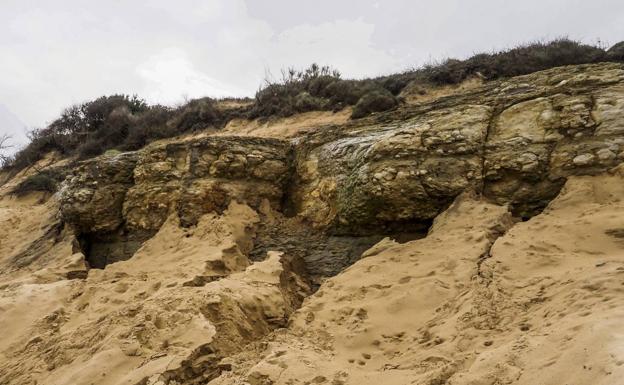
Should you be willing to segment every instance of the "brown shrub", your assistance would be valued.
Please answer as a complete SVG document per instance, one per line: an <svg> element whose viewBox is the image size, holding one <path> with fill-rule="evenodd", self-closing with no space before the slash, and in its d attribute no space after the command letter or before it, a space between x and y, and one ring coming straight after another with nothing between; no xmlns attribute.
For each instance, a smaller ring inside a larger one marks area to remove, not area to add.
<svg viewBox="0 0 624 385"><path fill-rule="evenodd" d="M44 170L28 177L16 186L12 191L13 194L21 196L25 195L31 192L47 192L52 193L56 192L58 186L63 176L57 172L49 170Z"/></svg>
<svg viewBox="0 0 624 385"><path fill-rule="evenodd" d="M373 90L362 96L353 109L351 117L353 119L362 118L374 112L379 112L388 110L394 108L397 104L397 99L388 91L384 89L380 89L378 90Z"/></svg>
<svg viewBox="0 0 624 385"><path fill-rule="evenodd" d="M77 155L82 158L98 155L110 149L135 150L152 141L210 127L221 127L234 118L253 118L290 115L313 110L339 110L347 106L354 106L352 118L359 118L371 113L393 109L397 104L396 96L410 83L443 85L459 83L475 74L485 79L492 79L522 75L558 66L606 61L624 61L624 42L616 44L608 50L566 39L559 39L549 42L538 42L519 46L509 50L473 56L465 60L449 59L441 63L406 72L369 79L353 80L342 79L340 73L330 67L313 64L302 71L291 69L283 72L281 81L268 81L256 94L252 104L242 102L241 107L219 109L215 100L208 98L196 99L176 109L160 106L149 106L137 96L118 95L106 96L67 109L47 127L30 132L30 144L9 159L5 159L3 165L16 171L32 165L53 149L65 155Z"/></svg>

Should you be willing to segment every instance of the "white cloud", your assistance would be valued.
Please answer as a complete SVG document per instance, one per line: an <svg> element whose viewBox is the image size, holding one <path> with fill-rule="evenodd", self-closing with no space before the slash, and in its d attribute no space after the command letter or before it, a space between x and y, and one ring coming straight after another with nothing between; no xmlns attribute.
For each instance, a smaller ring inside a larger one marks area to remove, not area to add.
<svg viewBox="0 0 624 385"><path fill-rule="evenodd" d="M2 144L9 147L0 150L0 155L11 155L21 147L27 143L27 135L26 126L4 105L0 104L0 139L5 135L9 136L9 140Z"/></svg>
<svg viewBox="0 0 624 385"><path fill-rule="evenodd" d="M272 68L278 67L283 68L291 65L306 66L313 62L332 65L350 76L360 77L373 75L393 67L397 64L397 59L382 49L374 46L372 40L375 30L375 25L359 20L337 20L316 25L304 24L284 31L275 37L270 50L267 54L266 60L270 63Z"/></svg>
<svg viewBox="0 0 624 385"><path fill-rule="evenodd" d="M236 96L243 96L249 93L245 91L217 80L196 69L184 51L178 48L168 48L151 57L137 67L136 71L145 84L138 93L152 103L173 104L180 102L184 98L197 98L205 96L215 97Z"/></svg>
<svg viewBox="0 0 624 385"><path fill-rule="evenodd" d="M619 0L554 0L547 2L532 0L506 4L502 8L498 0L449 0L437 2L418 0L343 0L317 0L313 3L287 0L156 0L130 1L36 0L0 0L0 104L4 104L29 126L41 126L55 118L65 106L113 93L137 93L153 102L166 103L177 102L183 94L189 97L253 94L261 83L267 68L277 75L282 67L304 67L313 62L332 65L348 77L368 76L396 71L446 56L465 56L477 51L500 48L531 39L564 35L593 42L598 37L615 44L624 37L624 3Z"/></svg>

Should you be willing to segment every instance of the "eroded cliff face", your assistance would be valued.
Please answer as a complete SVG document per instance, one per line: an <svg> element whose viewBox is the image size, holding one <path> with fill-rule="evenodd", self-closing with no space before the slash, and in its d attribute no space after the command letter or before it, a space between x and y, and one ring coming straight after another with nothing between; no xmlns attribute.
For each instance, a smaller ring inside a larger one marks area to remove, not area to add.
<svg viewBox="0 0 624 385"><path fill-rule="evenodd" d="M291 318L289 328L273 332L268 338L225 360L234 369L225 373L210 384L433 384L467 385L496 384L619 384L624 375L624 353L622 346L624 300L622 296L624 205L624 174L621 167L610 174L588 177L571 177L558 197L540 214L525 222L515 223L506 208L463 194L442 214L438 216L426 238L402 244L387 239L366 252L361 260L339 275L326 281Z"/></svg>
<svg viewBox="0 0 624 385"><path fill-rule="evenodd" d="M290 131L229 129L221 133L163 141L134 152L106 155L74 165L51 165L68 174L59 192L51 197L14 198L7 192L20 176L0 189L0 326L10 337L0 342L0 384L272 384L323 383L333 384L404 383L444 384L561 383L560 378L590 378L600 372L598 383L611 384L620 376L624 357L608 336L624 332L614 320L623 312L617 277L621 270L624 182L620 164L624 161L624 66L618 63L564 67L483 85L360 120ZM588 359L583 350L592 338L605 342ZM573 333L580 333L579 343L571 342Z"/></svg>
<svg viewBox="0 0 624 385"><path fill-rule="evenodd" d="M115 231L121 226L131 231L155 232L173 208L178 211L183 224L193 225L202 213L223 209L231 199L238 199L258 208L264 198L276 209L308 219L315 227L338 233L359 234L387 228L426 225L462 192L473 187L500 204L510 203L516 215L528 217L538 212L556 195L568 176L600 173L624 160L624 127L621 118L624 108L624 69L618 63L588 66L571 66L486 84L476 89L347 124L323 127L290 140L270 138L216 136L156 146L141 151L91 160L76 170L62 197L62 211L67 222L76 224L83 232Z"/></svg>
<svg viewBox="0 0 624 385"><path fill-rule="evenodd" d="M297 158L298 189L295 200L300 212L315 222L345 232L357 232L364 228L419 222L434 218L459 194L469 188L475 188L499 204L510 204L517 215L528 217L540 211L558 192L568 176L600 173L624 160L624 128L621 118L624 106L624 72L620 65L566 67L488 84L465 93L445 97L427 104L413 106L346 126L315 132L303 140Z"/></svg>
<svg viewBox="0 0 624 385"><path fill-rule="evenodd" d="M60 195L61 213L64 222L71 224L83 240L94 265L102 268L108 263L129 258L140 246L142 242L156 233L171 213L175 211L183 227L195 226L201 216L210 212L222 212L232 200L246 203L256 209L265 201L275 209L280 208L289 177L291 149L287 142L273 139L230 137L210 137L199 140L158 146L136 153L127 153L90 160L76 168L68 179Z"/></svg>

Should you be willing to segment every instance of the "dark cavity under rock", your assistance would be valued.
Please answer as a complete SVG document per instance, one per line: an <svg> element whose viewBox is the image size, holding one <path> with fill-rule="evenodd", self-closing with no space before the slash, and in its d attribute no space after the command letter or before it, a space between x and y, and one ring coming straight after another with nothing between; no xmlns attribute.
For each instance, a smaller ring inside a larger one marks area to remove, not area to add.
<svg viewBox="0 0 624 385"><path fill-rule="evenodd" d="M135 232L129 233L122 230L112 232L90 233L81 234L77 237L83 253L90 268L104 269L109 264L130 259L146 240L150 238L153 234L144 232Z"/></svg>
<svg viewBox="0 0 624 385"><path fill-rule="evenodd" d="M416 231L412 228L407 228L405 232L395 227L388 227L392 232L385 232L381 227L379 233L363 235L334 235L315 229L295 218L274 217L262 219L257 231L253 249L249 254L249 258L253 261L260 261L265 259L268 251L280 251L287 255L303 260L305 264L306 275L316 288L323 278L335 276L359 260L363 252L367 250L384 238L389 237L401 243L425 237L429 227L423 227L422 231Z"/></svg>

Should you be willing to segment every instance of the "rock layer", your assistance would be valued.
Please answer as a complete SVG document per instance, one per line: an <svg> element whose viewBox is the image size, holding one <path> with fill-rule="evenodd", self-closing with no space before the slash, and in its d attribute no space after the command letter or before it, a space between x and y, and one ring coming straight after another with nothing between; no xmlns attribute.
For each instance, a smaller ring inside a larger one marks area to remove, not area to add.
<svg viewBox="0 0 624 385"><path fill-rule="evenodd" d="M464 190L476 189L499 204L511 204L516 215L528 217L540 211L558 192L569 175L596 175L624 160L624 68L620 63L563 67L497 82L415 106L404 106L397 110L343 125L325 127L291 140L228 136L218 136L170 143L108 158L99 158L81 165L65 188L62 200L63 217L83 232L117 231L122 225L128 231L154 233L172 210L177 211L184 225L193 225L203 213L223 209L232 198L257 207L266 198L273 208L303 217L317 227L341 234L391 233L396 228L422 230Z"/></svg>
<svg viewBox="0 0 624 385"><path fill-rule="evenodd" d="M330 226L342 232L353 232L363 228L423 221L435 217L460 193L469 188L475 188L499 204L511 204L515 213L521 216L531 216L538 212L556 195L568 176L600 173L624 160L624 66L617 64L565 67L491 83L467 92L442 98L430 103L404 108L343 127L332 128L312 134L302 140L301 149L297 151L297 172L299 183L295 195L298 211L320 225Z"/></svg>
<svg viewBox="0 0 624 385"><path fill-rule="evenodd" d="M275 208L280 208L289 174L290 146L285 141L257 138L221 137L210 137L191 142L172 143L151 147L139 152L100 157L83 163L67 178L60 197L62 219L73 226L83 241L83 248L89 256L89 261L93 267L103 267L108 263L129 258L145 240L154 235L172 212L177 213L182 226L196 225L198 220L203 214L214 211L222 212L233 200L246 203L256 208L265 200Z"/></svg>

